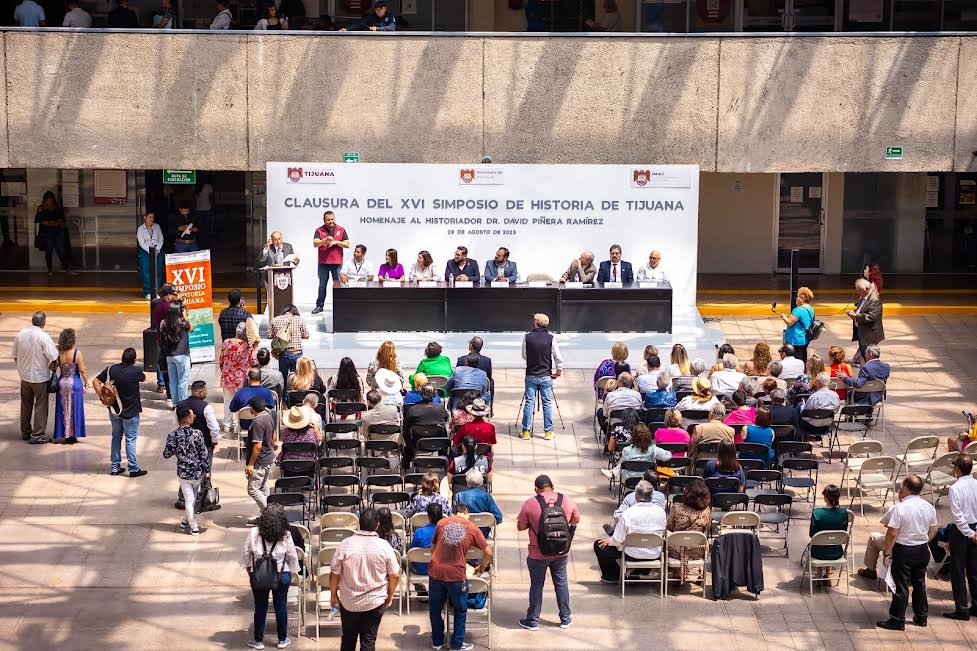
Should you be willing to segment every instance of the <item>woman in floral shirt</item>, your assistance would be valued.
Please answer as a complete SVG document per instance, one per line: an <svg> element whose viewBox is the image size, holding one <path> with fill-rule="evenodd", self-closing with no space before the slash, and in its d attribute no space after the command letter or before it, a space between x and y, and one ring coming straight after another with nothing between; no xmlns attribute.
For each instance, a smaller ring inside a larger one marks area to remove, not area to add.
<svg viewBox="0 0 977 651"><path fill-rule="evenodd" d="M315 427L311 425L310 411L300 406L293 406L284 416L282 420L283 425L281 439L282 443L301 442L309 442L314 443L318 446L321 442L321 438ZM299 452L285 452L284 447L282 452L277 458L279 463L283 461L313 461L317 458L315 451Z"/></svg>
<svg viewBox="0 0 977 651"><path fill-rule="evenodd" d="M235 336L223 341L219 362L221 376L220 383L223 390L224 404L229 405L238 389L244 387L248 370L257 364L254 350L247 340L246 332L247 328L245 322L240 322L237 327ZM229 409L225 409L224 422L224 431L231 431L236 425L234 421L235 415Z"/></svg>
<svg viewBox="0 0 977 651"><path fill-rule="evenodd" d="M185 529L189 528L191 535L200 534L194 511L196 497L195 493L202 476L209 470L209 458L202 431L191 427L195 416L190 408L185 406L176 408L179 428L168 434L163 453L163 458L177 457L177 473L184 499L186 516L181 523L181 528Z"/></svg>
<svg viewBox="0 0 977 651"><path fill-rule="evenodd" d="M439 492L441 479L437 473L428 471L423 477L419 487L419 491L411 500L405 512L405 517L409 520L415 513L426 513L428 504L435 502L441 504L443 513L447 518L451 513L451 506L448 500Z"/></svg>

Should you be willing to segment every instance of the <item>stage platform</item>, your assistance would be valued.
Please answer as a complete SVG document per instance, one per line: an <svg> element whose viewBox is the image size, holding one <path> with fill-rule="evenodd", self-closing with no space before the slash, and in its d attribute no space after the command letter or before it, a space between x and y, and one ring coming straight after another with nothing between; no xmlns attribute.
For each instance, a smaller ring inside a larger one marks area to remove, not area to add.
<svg viewBox="0 0 977 651"><path fill-rule="evenodd" d="M492 358L494 368L524 368L520 347L526 332L380 332L332 333L332 311L329 301L323 314L311 315L312 305L298 305L312 336L304 344L305 355L314 359L320 368L336 368L341 357L349 356L359 369L364 369L374 358L379 344L388 339L396 343L399 359L404 368L412 368L423 356L427 343L438 340L444 348L444 353L453 360L467 351L468 342L473 335L482 336L485 341L484 353ZM641 363L643 349L648 343L657 346L664 356L663 363L667 364L667 357L673 343L683 343L692 359L699 357L711 364L715 357L715 350L725 339L722 330L716 325L705 324L696 308L682 309L675 305L673 313L673 333L636 332L568 333L556 335L567 368L592 369L598 361L609 356L611 343L623 341L631 350L630 361L633 365ZM261 337L267 337L267 311L260 322Z"/></svg>

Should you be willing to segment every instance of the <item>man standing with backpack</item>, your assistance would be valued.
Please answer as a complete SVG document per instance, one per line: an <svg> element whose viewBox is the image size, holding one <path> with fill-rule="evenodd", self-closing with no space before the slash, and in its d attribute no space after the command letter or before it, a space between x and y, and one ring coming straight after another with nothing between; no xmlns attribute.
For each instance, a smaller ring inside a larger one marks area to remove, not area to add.
<svg viewBox="0 0 977 651"><path fill-rule="evenodd" d="M146 381L145 373L135 365L137 354L133 347L124 349L120 363L107 367L93 380L93 387L102 404L108 408L112 434L111 445L111 475L118 476L127 470L121 466L121 444L124 436L129 476L134 478L146 475L149 471L139 468L136 452L141 413L140 383Z"/></svg>
<svg viewBox="0 0 977 651"><path fill-rule="evenodd" d="M555 491L551 479L546 475L540 475L535 480L535 496L524 503L517 518L518 531L529 531L527 567L529 571L531 583L526 617L518 621L521 627L531 631L538 631L546 573L549 568L553 583L559 610L561 628L570 628L571 616L567 572L568 556L574 532L580 520L580 514L574 502L568 497Z"/></svg>

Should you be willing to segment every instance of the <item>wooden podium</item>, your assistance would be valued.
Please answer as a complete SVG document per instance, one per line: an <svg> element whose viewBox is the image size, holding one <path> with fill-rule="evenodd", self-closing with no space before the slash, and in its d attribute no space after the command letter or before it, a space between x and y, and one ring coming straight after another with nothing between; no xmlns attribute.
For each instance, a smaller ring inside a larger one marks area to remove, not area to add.
<svg viewBox="0 0 977 651"><path fill-rule="evenodd" d="M284 306L293 303L293 280L292 275L295 267L288 265L268 266L260 269L265 275L269 320L280 315Z"/></svg>

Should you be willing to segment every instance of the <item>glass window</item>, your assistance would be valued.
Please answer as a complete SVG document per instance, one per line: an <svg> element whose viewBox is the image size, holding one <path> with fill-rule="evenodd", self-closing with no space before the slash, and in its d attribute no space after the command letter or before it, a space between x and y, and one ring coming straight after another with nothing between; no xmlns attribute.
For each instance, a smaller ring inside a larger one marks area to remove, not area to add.
<svg viewBox="0 0 977 651"><path fill-rule="evenodd" d="M842 23L842 30L847 31L888 31L891 18L891 0L844 0Z"/></svg>
<svg viewBox="0 0 977 651"><path fill-rule="evenodd" d="M661 32L682 33L687 32L689 4L684 0L643 0L640 4L640 31L645 32ZM700 31L708 31L707 28Z"/></svg>
<svg viewBox="0 0 977 651"><path fill-rule="evenodd" d="M939 31L941 27L941 5L940 0L895 0L893 19L893 31Z"/></svg>
<svg viewBox="0 0 977 651"><path fill-rule="evenodd" d="M33 217L28 218L26 170L22 168L0 170L0 231L2 238L0 245L0 268L7 270L28 268L34 232Z"/></svg>
<svg viewBox="0 0 977 651"><path fill-rule="evenodd" d="M926 219L925 272L957 272L977 270L977 173L931 173L926 176Z"/></svg>
<svg viewBox="0 0 977 651"><path fill-rule="evenodd" d="M785 22L786 0L744 0L743 19L743 31L760 31L764 32L781 31L785 30Z"/></svg>
<svg viewBox="0 0 977 651"><path fill-rule="evenodd" d="M468 3L455 0L434 0L434 30L439 31L462 32L467 30L466 12Z"/></svg>
<svg viewBox="0 0 977 651"><path fill-rule="evenodd" d="M844 194L842 256L842 273L859 273L868 262L877 262L885 272L918 272L924 270L924 240L926 204L926 173L846 173L845 177Z"/></svg>
<svg viewBox="0 0 977 651"><path fill-rule="evenodd" d="M977 3L972 0L944 0L944 16L943 29L947 31L977 31Z"/></svg>

